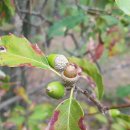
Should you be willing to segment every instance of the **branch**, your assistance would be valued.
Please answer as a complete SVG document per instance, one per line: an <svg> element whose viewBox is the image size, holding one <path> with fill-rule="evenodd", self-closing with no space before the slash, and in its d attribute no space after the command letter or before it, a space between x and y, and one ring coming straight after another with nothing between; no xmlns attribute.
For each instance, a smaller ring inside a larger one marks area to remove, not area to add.
<svg viewBox="0 0 130 130"><path fill-rule="evenodd" d="M44 1L41 7L40 12L41 14L42 12L42 11L46 5L47 4L47 0L44 0Z"/></svg>
<svg viewBox="0 0 130 130"><path fill-rule="evenodd" d="M91 96L87 90L84 90L79 87L76 88L89 99L95 104L100 112L105 113L106 111L106 109L101 103Z"/></svg>
<svg viewBox="0 0 130 130"><path fill-rule="evenodd" d="M63 47L64 51L66 51L69 55L74 56L76 55L70 51L66 48L64 43L63 42Z"/></svg>
<svg viewBox="0 0 130 130"><path fill-rule="evenodd" d="M114 109L121 109L130 107L130 104L124 104L112 106L105 106L98 101L89 94L87 90L84 90L79 87L76 88L89 99L95 104L100 112L105 113L109 110ZM88 113L87 115L91 116L97 114L99 114L99 112L94 112L96 113Z"/></svg>
<svg viewBox="0 0 130 130"><path fill-rule="evenodd" d="M33 24L28 21L27 20L22 18L20 14L20 18L25 22L29 24L34 27L39 27L40 26L45 22L46 22L51 25L53 23L51 21L46 18L46 17L41 14L42 13L40 9L40 12L36 12L32 11L34 12L31 11L31 12L28 10L21 10L18 5L16 1L15 2L16 10L20 13L33 15L40 18L41 20L42 21L38 24ZM46 2L45 3L46 5Z"/></svg>
<svg viewBox="0 0 130 130"><path fill-rule="evenodd" d="M118 105L106 107L106 110L115 109L119 109L126 108L130 107L130 104L120 104L122 105Z"/></svg>
<svg viewBox="0 0 130 130"><path fill-rule="evenodd" d="M72 39L75 45L76 49L80 48L79 47L78 43L75 37L72 33L68 33L65 35L69 35Z"/></svg>
<svg viewBox="0 0 130 130"><path fill-rule="evenodd" d="M48 23L51 24L53 23L40 13L38 12L30 12L27 10L19 10L21 9L17 10L21 13L25 14L29 14L40 18L41 19L41 23L42 25L43 21Z"/></svg>
<svg viewBox="0 0 130 130"><path fill-rule="evenodd" d="M93 8L91 7L78 4L77 5L78 7L83 10L90 14L94 14L97 15L101 14L112 15L111 12L109 12L102 10L98 8Z"/></svg>

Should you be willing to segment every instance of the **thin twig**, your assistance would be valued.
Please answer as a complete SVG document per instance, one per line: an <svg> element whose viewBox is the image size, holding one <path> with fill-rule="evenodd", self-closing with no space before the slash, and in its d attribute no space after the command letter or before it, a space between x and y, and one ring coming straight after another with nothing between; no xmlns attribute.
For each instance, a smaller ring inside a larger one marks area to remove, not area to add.
<svg viewBox="0 0 130 130"><path fill-rule="evenodd" d="M115 109L119 109L126 108L130 107L130 104L120 104L122 105L118 105L106 107L106 110Z"/></svg>
<svg viewBox="0 0 130 130"><path fill-rule="evenodd" d="M72 39L75 45L76 49L79 49L79 45L77 44L79 44L74 35L75 34L69 33L65 34L68 35L72 38Z"/></svg>
<svg viewBox="0 0 130 130"><path fill-rule="evenodd" d="M111 12L109 12L102 10L98 8L93 8L91 7L78 4L77 5L78 7L87 12L91 14L97 14L95 15L100 14L112 15L111 14Z"/></svg>
<svg viewBox="0 0 130 130"><path fill-rule="evenodd" d="M47 0L44 0L44 1L41 7L40 12L41 14L42 12L45 7L47 3Z"/></svg>
<svg viewBox="0 0 130 130"><path fill-rule="evenodd" d="M33 15L40 18L41 20L40 24L36 25L38 26L41 25L45 22L49 23L51 25L53 23L44 16L40 13L38 12L30 12L27 10L19 10L21 9L18 10L20 13Z"/></svg>
<svg viewBox="0 0 130 130"><path fill-rule="evenodd" d="M95 104L100 112L105 113L106 113L106 111L113 109L119 109L126 108L130 107L130 104L124 104L112 106L105 106L98 101L89 94L87 90L84 90L79 87L76 88L82 93ZM86 115L91 115L100 114L97 112L93 113L89 113Z"/></svg>
<svg viewBox="0 0 130 130"><path fill-rule="evenodd" d="M65 52L66 51L69 55L74 56L76 55L73 53L75 51L72 52L68 50L65 46L64 42L63 44L63 48Z"/></svg>
<svg viewBox="0 0 130 130"><path fill-rule="evenodd" d="M38 27L42 25L45 21L46 22L51 25L53 23L51 21L46 18L46 17L41 14L41 12L37 12L31 11L31 12L27 10L24 10L20 9L16 1L16 0L15 1L16 9L19 13L20 14L20 18L25 22L29 24L34 27ZM40 18L41 20L41 22L39 24L35 24L31 23L25 19L22 18L21 13L24 14L28 14L33 15Z"/></svg>
<svg viewBox="0 0 130 130"><path fill-rule="evenodd" d="M84 90L79 87L76 88L82 93L96 105L100 112L105 113L106 109L103 105L89 94L87 90Z"/></svg>

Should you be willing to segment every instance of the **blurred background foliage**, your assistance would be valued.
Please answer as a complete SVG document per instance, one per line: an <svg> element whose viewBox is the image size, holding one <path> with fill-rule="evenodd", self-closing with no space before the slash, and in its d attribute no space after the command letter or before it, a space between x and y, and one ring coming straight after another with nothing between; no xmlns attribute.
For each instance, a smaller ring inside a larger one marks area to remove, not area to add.
<svg viewBox="0 0 130 130"><path fill-rule="evenodd" d="M11 33L21 36L23 35L33 43L37 43L46 55L52 53L58 53L66 55L68 57L72 56L84 59L88 59L96 65L103 77L105 89L105 93L102 102L107 105L126 103L130 103L130 78L129 74L130 70L130 59L129 55L130 43L130 16L125 14L117 5L113 0L21 0L0 0L0 35L5 35ZM38 130L45 129L55 107L62 100L54 100L47 96L45 92L45 88L48 83L58 79L55 75L49 71L42 71L38 69L23 67L15 68L1 67L0 74L0 130ZM80 94L78 94L76 99L80 100L82 106L85 112L85 119L88 130L130 130L130 116L129 118L130 109L122 109L115 111L123 114L114 115L106 113L105 115L98 113L96 109L90 101ZM88 86L93 84L90 79L80 80L80 86L85 89L88 89L91 94L92 88ZM67 92L65 98L69 96Z"/></svg>

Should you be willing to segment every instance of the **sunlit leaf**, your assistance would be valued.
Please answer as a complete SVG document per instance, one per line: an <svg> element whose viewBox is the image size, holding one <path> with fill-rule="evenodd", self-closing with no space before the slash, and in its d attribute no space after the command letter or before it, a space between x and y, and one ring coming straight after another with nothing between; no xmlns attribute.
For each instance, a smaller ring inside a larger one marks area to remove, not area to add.
<svg viewBox="0 0 130 130"><path fill-rule="evenodd" d="M48 130L86 130L86 128L83 121L84 117L84 114L82 109L78 102L75 99L71 98L69 99L68 99L60 103L54 112L53 117L52 117L48 127Z"/></svg>
<svg viewBox="0 0 130 130"><path fill-rule="evenodd" d="M115 0L119 8L123 11L125 12L123 13L127 13L125 14L130 15L130 0Z"/></svg>
<svg viewBox="0 0 130 130"><path fill-rule="evenodd" d="M69 58L70 61L77 64L78 65L82 68L84 72L94 80L96 84L98 92L98 95L97 95L99 99L101 99L103 95L104 91L104 87L102 77L97 68L95 65L95 64L92 63L87 60L83 59L81 59L74 57Z"/></svg>
<svg viewBox="0 0 130 130"><path fill-rule="evenodd" d="M22 66L31 66L40 68L45 69L49 69L49 66L46 58L42 51L41 51L37 45L38 44L33 45L29 43L29 42L26 38L22 37L18 37L12 34L10 35L8 35L0 37L0 66L7 66L11 67Z"/></svg>

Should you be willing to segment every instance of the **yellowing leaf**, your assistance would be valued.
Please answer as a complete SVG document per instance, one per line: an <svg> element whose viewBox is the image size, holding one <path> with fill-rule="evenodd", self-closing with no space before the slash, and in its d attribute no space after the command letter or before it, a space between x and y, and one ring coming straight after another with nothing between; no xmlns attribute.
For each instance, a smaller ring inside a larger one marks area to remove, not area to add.
<svg viewBox="0 0 130 130"><path fill-rule="evenodd" d="M31 102L24 88L23 87L19 87L15 89L15 93L16 92L18 96L22 97L22 99L24 99L27 103L31 103Z"/></svg>

